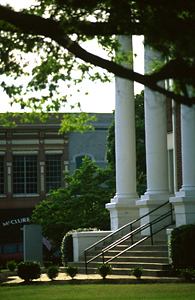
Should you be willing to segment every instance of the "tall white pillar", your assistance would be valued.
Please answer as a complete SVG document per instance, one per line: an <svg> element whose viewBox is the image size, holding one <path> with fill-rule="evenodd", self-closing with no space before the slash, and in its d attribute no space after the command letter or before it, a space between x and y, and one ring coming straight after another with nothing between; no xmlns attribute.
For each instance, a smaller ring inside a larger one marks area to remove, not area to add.
<svg viewBox="0 0 195 300"><path fill-rule="evenodd" d="M175 197L170 198L170 202L174 205L176 220L176 225L177 227L181 225L186 224L195 223L195 106L189 107L185 105L181 105L181 130L182 152L182 171L183 183L182 187L179 192L176 192Z"/></svg>
<svg viewBox="0 0 195 300"><path fill-rule="evenodd" d="M170 195L168 183L168 163L167 140L166 106L166 97L159 93L153 91L146 86L144 91L145 111L145 120L146 142L146 156L147 178L147 190L145 194L136 203L140 210L140 217L148 213L155 208L164 203L169 199ZM145 48L145 73L151 72L152 68L152 62L156 60L162 62L163 60L161 54L155 52L147 46ZM155 213L151 216L145 218L141 221L141 225L151 221L166 211L168 208L167 206L160 211ZM165 84L164 82L160 82L159 85L164 86Z"/></svg>
<svg viewBox="0 0 195 300"><path fill-rule="evenodd" d="M136 191L136 155L135 132L135 115L134 92L134 82L120 78L116 78L115 89L115 135L116 169L116 193L115 198L111 199L111 203L106 204L106 208L110 211L111 225L111 230L115 230L138 217L138 209L135 204L135 202L138 198ZM128 52L132 51L132 39L127 36L120 36L119 39L122 45L122 51ZM130 69L132 66L128 65Z"/></svg>

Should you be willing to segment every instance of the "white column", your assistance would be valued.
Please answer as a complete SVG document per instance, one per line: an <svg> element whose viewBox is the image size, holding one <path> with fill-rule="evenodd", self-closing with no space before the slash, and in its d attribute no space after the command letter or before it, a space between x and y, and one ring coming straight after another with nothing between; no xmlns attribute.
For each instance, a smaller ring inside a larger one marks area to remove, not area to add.
<svg viewBox="0 0 195 300"><path fill-rule="evenodd" d="M147 174L147 190L146 194L157 194L168 193L168 166L167 143L167 135L166 112L166 97L158 92L155 92L146 87L145 88L144 96L145 106L145 117L146 139L146 152ZM146 47L145 56L145 73L151 71L152 59L163 62L161 54L153 51ZM164 87L166 82L161 82L160 85Z"/></svg>
<svg viewBox="0 0 195 300"><path fill-rule="evenodd" d="M136 203L140 209L140 216L144 215L160 205L164 203L169 199L170 195L168 183L168 163L167 140L166 108L166 97L159 93L153 91L146 86L144 91L145 111L145 120L146 142L146 155L147 177L147 190L145 194ZM145 49L145 73L152 72L152 65L153 61L158 61L163 62L163 59L160 53L155 52L146 46ZM169 208L167 207L149 217L147 217L142 220L141 224L151 221L166 211ZM165 87L165 82L160 82L159 85Z"/></svg>
<svg viewBox="0 0 195 300"><path fill-rule="evenodd" d="M170 201L174 206L175 210L176 222L177 227L184 224L189 224L195 222L195 106L189 107L185 105L181 105L181 130L182 152L182 171L183 183L182 187L179 192L176 192L175 197L171 197Z"/></svg>
<svg viewBox="0 0 195 300"><path fill-rule="evenodd" d="M120 78L116 78L115 91L116 89L115 104L115 132L116 166L116 193L115 198L111 199L111 203L106 204L106 208L110 211L111 223L111 230L116 230L121 226L133 220L138 217L138 210L134 203L138 198L136 191L136 157L135 134L135 116L134 93L134 82ZM127 52L132 51L132 39L127 36L120 36L119 39L122 45L123 51Z"/></svg>
<svg viewBox="0 0 195 300"><path fill-rule="evenodd" d="M182 167L183 183L181 191L189 191L193 193L194 193L195 189L195 135L195 106L189 107L185 105L181 105L181 128L182 150L182 163L183 161Z"/></svg>
<svg viewBox="0 0 195 300"><path fill-rule="evenodd" d="M126 198L132 197L136 197L136 157L135 134L135 115L134 92L134 82L120 78L116 78L115 85L115 140L116 162L116 193L115 202L126 202ZM132 40L128 37L124 36L120 37L120 41L126 51L132 51Z"/></svg>

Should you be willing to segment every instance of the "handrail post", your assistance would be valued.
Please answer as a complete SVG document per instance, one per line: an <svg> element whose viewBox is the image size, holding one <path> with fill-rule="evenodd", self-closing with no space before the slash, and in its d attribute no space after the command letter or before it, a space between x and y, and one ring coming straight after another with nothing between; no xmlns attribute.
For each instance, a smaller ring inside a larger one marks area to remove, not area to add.
<svg viewBox="0 0 195 300"><path fill-rule="evenodd" d="M150 222L150 229L151 241L151 245L153 245L153 237L152 226L152 222Z"/></svg>
<svg viewBox="0 0 195 300"><path fill-rule="evenodd" d="M134 231L133 230L132 224L130 224L130 232ZM133 246L133 235L131 235L131 243Z"/></svg>
<svg viewBox="0 0 195 300"><path fill-rule="evenodd" d="M172 203L170 203L171 215L171 222L173 225L173 214Z"/></svg>
<svg viewBox="0 0 195 300"><path fill-rule="evenodd" d="M102 259L104 265L104 252L102 252Z"/></svg>
<svg viewBox="0 0 195 300"><path fill-rule="evenodd" d="M85 268L86 276L88 273L87 266L87 262L86 251L85 252Z"/></svg>

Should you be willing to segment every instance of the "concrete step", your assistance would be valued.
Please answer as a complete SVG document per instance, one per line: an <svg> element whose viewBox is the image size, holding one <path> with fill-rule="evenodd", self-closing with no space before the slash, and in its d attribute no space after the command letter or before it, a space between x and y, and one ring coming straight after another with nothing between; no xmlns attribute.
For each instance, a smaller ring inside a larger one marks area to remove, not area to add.
<svg viewBox="0 0 195 300"><path fill-rule="evenodd" d="M163 263L169 264L168 263L168 259L165 255L165 257L159 257L141 256L119 256L117 259L117 261L122 262L141 262L139 261L146 262ZM94 260L95 261L101 263L102 263L102 257L99 257ZM105 261L109 260L112 256L107 256L107 255L103 257ZM86 258L89 260L94 256L90 256ZM84 259L83 260L84 262Z"/></svg>
<svg viewBox="0 0 195 300"><path fill-rule="evenodd" d="M118 258L125 257L129 257L131 260L131 257L139 257L141 258L142 256L150 258L151 257L156 258L154 257L159 257L168 258L168 251L153 251L137 250L139 251L133 250L135 251L128 251L118 257ZM104 257L113 257L121 252L119 251L110 251L106 253L105 253ZM87 258L87 260L92 259L90 258L94 257L100 253L98 252L94 251L90 253L88 253ZM84 258L82 257L80 257L80 260L84 260ZM102 255L100 255L99 258L102 258Z"/></svg>
<svg viewBox="0 0 195 300"><path fill-rule="evenodd" d="M139 266L145 269L165 270L165 269L169 268L169 265L166 263L159 263L141 262L143 261L136 262L130 261L132 262L117 262L116 261L108 263L114 268L123 269L127 269L125 268L131 269L137 266ZM97 266L103 262L94 261L89 264L88 263L88 267L97 269ZM79 266L77 267L85 267L85 262L84 261L82 262L69 263L72 264Z"/></svg>

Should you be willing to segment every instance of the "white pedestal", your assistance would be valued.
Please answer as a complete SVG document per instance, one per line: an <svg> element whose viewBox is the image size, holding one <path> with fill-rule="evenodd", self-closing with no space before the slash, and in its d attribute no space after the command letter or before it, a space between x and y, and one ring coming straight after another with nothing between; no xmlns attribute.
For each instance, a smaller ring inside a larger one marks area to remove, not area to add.
<svg viewBox="0 0 195 300"><path fill-rule="evenodd" d="M84 250L90 246L103 238L111 233L111 231L86 231L82 232L77 232L73 233L72 238L73 236L73 258L74 262L80 261L81 256L83 260L84 252Z"/></svg>
<svg viewBox="0 0 195 300"><path fill-rule="evenodd" d="M123 197L123 202L117 202L117 197L115 196L111 201L111 203L107 203L106 206L106 208L110 211L110 215L111 229L113 231L117 230L117 229L126 224L138 218L139 218L139 211L138 207L136 207L135 203L138 198L139 197L130 199L128 198L124 199Z"/></svg>
<svg viewBox="0 0 195 300"><path fill-rule="evenodd" d="M138 206L139 208L139 213L140 217L144 216L144 215L149 213L153 210L157 208L161 205L162 205L169 200L170 196L174 196L172 194L168 193L166 194L146 194L142 196L141 195L141 200L136 201L137 208ZM168 204L155 211L151 214L145 217L140 220L140 225L143 225L150 222L154 221L154 220L170 210L170 205ZM167 221L171 221L171 216L170 219L165 219L158 223L152 226L152 229L153 233L155 232L167 224ZM150 228L148 227L147 229L143 230L141 234L144 235L150 235Z"/></svg>
<svg viewBox="0 0 195 300"><path fill-rule="evenodd" d="M186 224L190 224L195 223L195 191L184 191L180 190L180 191L176 193L175 197L170 198L170 202L173 204L175 213L176 223L176 227Z"/></svg>

